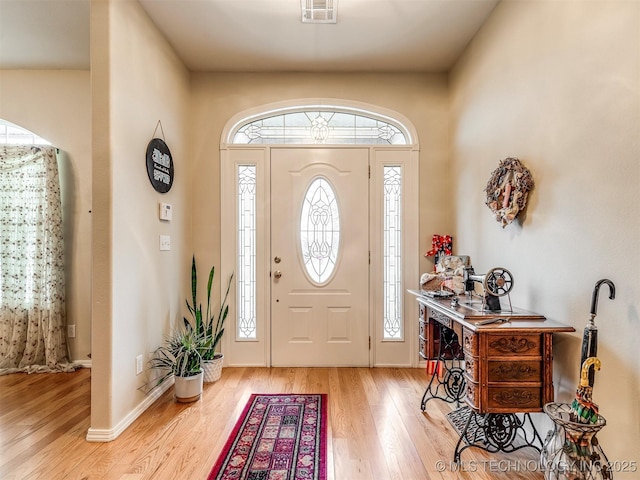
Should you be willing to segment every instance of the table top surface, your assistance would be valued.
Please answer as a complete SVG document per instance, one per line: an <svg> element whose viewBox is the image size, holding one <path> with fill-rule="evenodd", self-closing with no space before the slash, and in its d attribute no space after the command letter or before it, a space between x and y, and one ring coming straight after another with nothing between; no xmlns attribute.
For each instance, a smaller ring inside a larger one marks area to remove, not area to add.
<svg viewBox="0 0 640 480"><path fill-rule="evenodd" d="M509 310L509 300L505 297L500 298L503 309L499 311L491 311L484 309L482 299L478 297L471 298L464 295L455 296L447 298L433 298L418 290L408 290L408 292L416 296L419 302L432 308L457 321L473 331L504 332L506 333L511 330L525 330L551 332L573 332L576 328L546 318L542 315L515 307ZM457 305L452 303L452 298L457 298ZM493 323L484 323L494 321Z"/></svg>

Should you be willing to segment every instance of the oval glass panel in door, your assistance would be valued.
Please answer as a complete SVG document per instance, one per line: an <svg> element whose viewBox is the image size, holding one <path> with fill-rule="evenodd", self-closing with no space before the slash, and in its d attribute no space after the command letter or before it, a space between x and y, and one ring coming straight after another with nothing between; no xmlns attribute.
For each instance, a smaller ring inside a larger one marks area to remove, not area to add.
<svg viewBox="0 0 640 480"><path fill-rule="evenodd" d="M328 282L335 268L337 260L340 240L340 218L337 200L334 189L327 178L319 176L313 179L306 191L302 204L300 223L300 242L302 258L307 274L314 283L321 284Z"/></svg>

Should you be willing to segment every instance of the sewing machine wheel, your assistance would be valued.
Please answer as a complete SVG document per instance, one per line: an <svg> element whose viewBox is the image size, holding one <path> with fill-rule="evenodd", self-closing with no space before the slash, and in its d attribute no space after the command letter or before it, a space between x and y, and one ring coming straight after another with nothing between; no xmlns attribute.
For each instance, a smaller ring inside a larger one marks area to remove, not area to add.
<svg viewBox="0 0 640 480"><path fill-rule="evenodd" d="M499 297L507 294L513 289L513 276L506 268L498 267L490 270L485 276L484 282L484 287L490 294Z"/></svg>

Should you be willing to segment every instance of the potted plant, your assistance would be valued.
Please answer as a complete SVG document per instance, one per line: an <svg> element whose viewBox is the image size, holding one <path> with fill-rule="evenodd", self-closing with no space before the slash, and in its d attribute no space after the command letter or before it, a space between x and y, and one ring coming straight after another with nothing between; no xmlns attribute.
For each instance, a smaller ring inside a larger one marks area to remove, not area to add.
<svg viewBox="0 0 640 480"><path fill-rule="evenodd" d="M215 271L215 266L210 269L206 291L207 297L206 311L203 316L202 305L197 303L197 274L195 256L192 257L191 282L192 304L186 301L188 309L193 319L193 323L201 344L202 362L204 373L204 382L214 382L220 378L224 356L221 352L216 351L224 332L224 323L228 314L227 300L231 285L233 273L229 278L225 294L222 300L217 317L211 312L211 292ZM190 325L189 321L185 318L185 325Z"/></svg>
<svg viewBox="0 0 640 480"><path fill-rule="evenodd" d="M164 345L158 348L150 362L151 367L165 371L157 380L158 384L174 375L175 381L174 387L176 400L182 403L197 401L201 396L203 388L202 351L206 346L190 323L186 322L183 328L178 329L168 336Z"/></svg>

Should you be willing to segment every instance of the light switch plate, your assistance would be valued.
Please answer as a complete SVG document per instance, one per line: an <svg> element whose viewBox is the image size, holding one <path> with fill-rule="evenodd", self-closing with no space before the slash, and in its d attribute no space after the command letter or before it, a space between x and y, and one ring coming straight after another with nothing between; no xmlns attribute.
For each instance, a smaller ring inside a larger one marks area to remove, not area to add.
<svg viewBox="0 0 640 480"><path fill-rule="evenodd" d="M168 235L160 235L160 251L167 251L171 250L171 237Z"/></svg>
<svg viewBox="0 0 640 480"><path fill-rule="evenodd" d="M137 356L136 357L136 375L138 375L142 373L143 371L143 355L141 354Z"/></svg>

